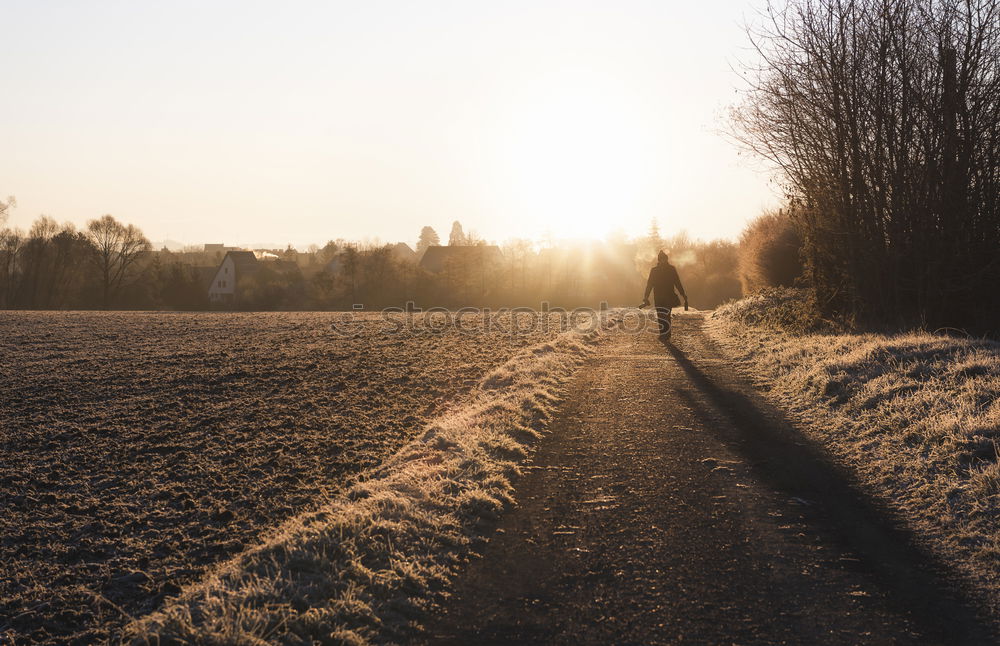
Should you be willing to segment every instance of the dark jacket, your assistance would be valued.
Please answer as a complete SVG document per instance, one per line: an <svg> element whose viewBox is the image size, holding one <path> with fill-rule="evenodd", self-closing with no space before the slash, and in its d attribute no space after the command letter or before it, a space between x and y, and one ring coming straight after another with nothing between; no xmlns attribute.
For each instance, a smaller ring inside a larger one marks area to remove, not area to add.
<svg viewBox="0 0 1000 646"><path fill-rule="evenodd" d="M680 281L676 268L668 263L661 263L653 267L650 271L646 287L645 298L648 299L650 291L654 292L655 303L656 307L663 307L670 308L678 306L682 303L677 296L678 292L686 301L687 299L684 289Z"/></svg>

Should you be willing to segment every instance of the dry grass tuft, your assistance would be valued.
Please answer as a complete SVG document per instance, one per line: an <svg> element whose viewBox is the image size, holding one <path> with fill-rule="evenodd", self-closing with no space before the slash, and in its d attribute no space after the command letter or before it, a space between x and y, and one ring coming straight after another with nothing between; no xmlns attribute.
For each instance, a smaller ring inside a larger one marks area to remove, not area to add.
<svg viewBox="0 0 1000 646"><path fill-rule="evenodd" d="M421 613L433 596L442 590L482 533L513 500L511 480L529 451L526 443L538 436L566 378L580 362L592 337L569 332L544 345L526 349L484 378L468 404L432 422L421 435L339 497L315 511L287 522L264 542L216 569L201 583L186 590L162 610L129 626L134 643L185 644L362 644L405 639L415 629Z"/></svg>
<svg viewBox="0 0 1000 646"><path fill-rule="evenodd" d="M949 338L921 332L891 335L833 333L815 321L789 326L779 324L782 318L809 305L791 289L762 295L717 310L708 324L709 332L767 392L774 401L802 422L801 427L822 443L858 476L860 483L876 498L897 511L927 544L956 567L995 603L1000 597L1000 467L997 448L1000 441L1000 344L991 341Z"/></svg>

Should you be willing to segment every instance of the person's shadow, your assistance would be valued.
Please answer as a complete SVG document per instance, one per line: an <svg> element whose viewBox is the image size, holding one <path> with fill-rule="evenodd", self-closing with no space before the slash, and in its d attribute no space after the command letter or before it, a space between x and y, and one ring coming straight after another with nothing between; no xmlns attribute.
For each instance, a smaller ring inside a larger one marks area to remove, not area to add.
<svg viewBox="0 0 1000 646"><path fill-rule="evenodd" d="M966 596L948 574L949 568L936 557L919 548L913 534L901 527L891 514L853 487L850 475L833 463L825 450L797 430L783 412L766 402L729 368L719 365L700 367L668 339L660 339L662 345L704 397L698 397L682 388L678 392L719 438L745 458L761 481L792 498L815 502L814 520L824 533L846 544L886 586L889 600L898 605L925 634L939 643L969 644L976 643L996 643L995 630L972 598ZM722 411L730 423L721 425L715 420Z"/></svg>

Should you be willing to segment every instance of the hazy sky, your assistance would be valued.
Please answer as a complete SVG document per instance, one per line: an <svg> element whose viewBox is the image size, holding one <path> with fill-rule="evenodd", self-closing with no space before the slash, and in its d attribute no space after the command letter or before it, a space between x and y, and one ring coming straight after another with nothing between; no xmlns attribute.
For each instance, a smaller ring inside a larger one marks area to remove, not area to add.
<svg viewBox="0 0 1000 646"><path fill-rule="evenodd" d="M262 241L302 244L340 238L414 242L421 226L432 224L445 239L453 219L493 241L514 236L598 236L619 227L631 235L645 231L654 216L668 234L683 228L700 237L735 236L749 218L777 200L767 178L717 133L740 82L729 65L745 55L742 23L755 10L751 0L677 3L661 0L401 1L313 2L4 0L0 44L0 194L18 197L12 224L26 228L41 213L79 224L107 212L141 227L151 239L235 244Z"/></svg>

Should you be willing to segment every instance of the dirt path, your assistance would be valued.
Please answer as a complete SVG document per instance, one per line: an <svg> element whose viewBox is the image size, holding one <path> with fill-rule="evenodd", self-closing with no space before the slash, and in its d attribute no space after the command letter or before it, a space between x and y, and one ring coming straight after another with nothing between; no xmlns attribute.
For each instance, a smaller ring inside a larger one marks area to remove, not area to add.
<svg viewBox="0 0 1000 646"><path fill-rule="evenodd" d="M496 534L457 585L455 593L428 628L427 642L460 644L561 643L565 644L748 643L991 643L988 629L937 574L942 568L912 547L912 541L851 489L842 474L740 381L701 332L701 317L694 315L677 319L674 347L662 345L651 335L618 335L578 375L551 433L540 444L532 466L517 488L518 507L504 518Z"/></svg>

